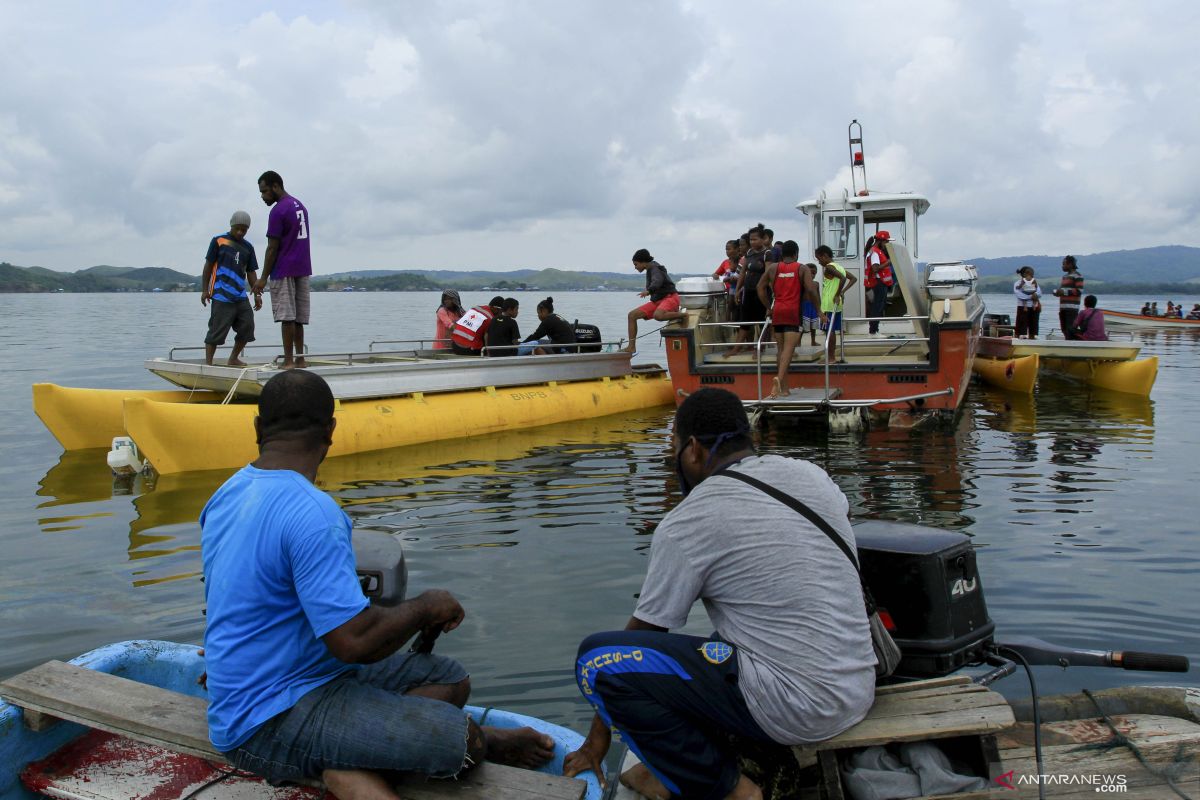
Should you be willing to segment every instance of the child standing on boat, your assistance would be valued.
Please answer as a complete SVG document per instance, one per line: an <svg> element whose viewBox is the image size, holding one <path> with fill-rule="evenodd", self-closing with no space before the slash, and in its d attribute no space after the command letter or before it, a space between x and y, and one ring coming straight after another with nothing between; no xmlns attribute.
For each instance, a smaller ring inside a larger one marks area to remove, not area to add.
<svg viewBox="0 0 1200 800"><path fill-rule="evenodd" d="M1037 339L1038 334L1038 326L1041 309L1040 297L1042 292L1034 276L1034 269L1030 266L1022 266L1017 272L1018 278L1014 285L1014 294L1017 300L1016 325L1015 334L1017 338Z"/></svg>
<svg viewBox="0 0 1200 800"><path fill-rule="evenodd" d="M842 330L842 318L844 295L857 280L853 275L849 275L843 267L833 261L833 251L828 245L819 245L815 251L815 257L823 269L820 303L822 331L829 331L826 361L833 361L836 350L837 333Z"/></svg>
<svg viewBox="0 0 1200 800"><path fill-rule="evenodd" d="M781 262L768 264L764 276L757 286L758 295L765 306L770 304L768 293L773 293L774 301L771 307L771 317L777 349L778 368L769 397L777 398L789 395L787 372L796 348L802 338L801 321L801 301L820 303L819 297L811 274L805 265L798 263L799 246L795 241L789 240L781 245Z"/></svg>
<svg viewBox="0 0 1200 800"><path fill-rule="evenodd" d="M251 221L248 212L237 211L231 216L229 232L212 238L206 256L203 272L201 302L206 307L212 300L208 333L205 339L205 356L207 365L212 365L217 347L224 344L230 329L234 330L235 342L227 363L231 366L246 366L239 357L246 345L254 340L254 312L262 308L262 291L255 290L255 303L252 311L247 292L247 280L252 287L256 280L258 266L253 246L244 240Z"/></svg>

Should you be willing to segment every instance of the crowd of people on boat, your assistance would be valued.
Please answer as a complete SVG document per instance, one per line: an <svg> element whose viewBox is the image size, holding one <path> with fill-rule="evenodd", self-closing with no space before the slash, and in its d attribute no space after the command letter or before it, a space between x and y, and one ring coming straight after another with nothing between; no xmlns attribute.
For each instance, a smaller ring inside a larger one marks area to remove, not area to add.
<svg viewBox="0 0 1200 800"><path fill-rule="evenodd" d="M520 309L519 300L496 295L487 304L464 309L459 292L445 289L435 315L435 337L432 345L434 349L448 349L458 355L502 357L522 355L542 355L578 352L576 327L555 312L553 297L547 297L536 305L539 324L533 333L522 339L517 319ZM584 330L589 333L592 326L585 326Z"/></svg>
<svg viewBox="0 0 1200 800"><path fill-rule="evenodd" d="M1059 315L1060 331L1063 337L1069 340L1106 341L1108 337L1105 329L1103 312L1097 308L1096 295L1083 295L1084 279L1078 268L1076 256L1068 255L1063 258L1061 283L1051 293L1059 299ZM1037 280L1033 266L1024 265L1016 270L1017 277L1013 285L1013 292L1017 302L1014 336L1020 339L1038 339L1043 291Z"/></svg>
<svg viewBox="0 0 1200 800"><path fill-rule="evenodd" d="M1160 311L1157 302L1147 301L1140 311L1140 315L1159 318L1177 319L1200 320L1200 303L1194 304L1191 310L1185 315L1183 304L1176 304L1172 301L1167 301L1165 312Z"/></svg>
<svg viewBox="0 0 1200 800"><path fill-rule="evenodd" d="M764 796L729 748L730 735L771 747L826 741L863 719L873 704L878 662L856 565L847 498L823 469L803 460L757 453L743 401L729 391L704 387L683 400L673 422L672 449L682 501L661 520L654 535L642 589L623 631L580 632L573 677L596 714L584 744L563 759L567 777L593 769L601 781L614 729L642 759L621 781L646 796L759 800ZM200 514L206 617L204 641L209 738L232 765L278 783L319 780L341 800L398 799L388 777L403 771L450 779L485 759L531 769L554 757L554 739L531 728L496 728L462 710L473 688L463 664L432 651L435 639L458 628L468 613L449 590L430 588L396 605L373 604L365 597L356 570L351 518L314 481L333 441L335 400L327 383L313 371L280 371L263 386L254 423L259 456L221 485ZM703 600L715 631L710 637L679 633L696 601Z"/></svg>

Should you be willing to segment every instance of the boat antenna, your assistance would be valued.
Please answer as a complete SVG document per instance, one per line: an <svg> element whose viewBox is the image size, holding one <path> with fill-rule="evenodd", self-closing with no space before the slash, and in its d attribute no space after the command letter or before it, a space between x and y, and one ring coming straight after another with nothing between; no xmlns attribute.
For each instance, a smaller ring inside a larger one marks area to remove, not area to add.
<svg viewBox="0 0 1200 800"><path fill-rule="evenodd" d="M867 196L869 192L867 188L864 152L862 134L862 126L855 118L848 127L849 146L851 159L853 194L857 196ZM861 180L861 191L859 186Z"/></svg>

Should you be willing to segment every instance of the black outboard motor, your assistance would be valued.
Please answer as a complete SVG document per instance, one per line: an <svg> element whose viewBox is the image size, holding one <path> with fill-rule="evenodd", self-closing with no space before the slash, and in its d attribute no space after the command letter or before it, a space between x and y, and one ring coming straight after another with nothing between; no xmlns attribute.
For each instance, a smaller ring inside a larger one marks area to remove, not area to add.
<svg viewBox="0 0 1200 800"><path fill-rule="evenodd" d="M602 340L598 326L589 324L582 324L576 319L573 326L576 343L579 345L578 352L582 353L587 352L599 352L603 349L601 344Z"/></svg>
<svg viewBox="0 0 1200 800"><path fill-rule="evenodd" d="M969 664L983 663L993 644L994 623L988 615L971 539L964 534L913 524L874 520L853 525L862 572L883 618L903 654L895 675L904 678L927 678L944 676Z"/></svg>
<svg viewBox="0 0 1200 800"><path fill-rule="evenodd" d="M388 533L355 530L352 535L352 542L356 560L356 569L364 594L375 604L386 606L398 606L405 598L407 583L407 570L402 543Z"/></svg>

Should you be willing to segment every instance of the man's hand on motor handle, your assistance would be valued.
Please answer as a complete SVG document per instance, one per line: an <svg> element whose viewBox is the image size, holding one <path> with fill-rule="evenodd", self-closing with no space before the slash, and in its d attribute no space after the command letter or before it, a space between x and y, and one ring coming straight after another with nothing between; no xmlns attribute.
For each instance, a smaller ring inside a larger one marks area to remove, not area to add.
<svg viewBox="0 0 1200 800"><path fill-rule="evenodd" d="M440 632L450 632L460 625L465 616L465 611L452 594L447 591L439 589L431 589L422 593L417 599L423 605L425 620L423 630L435 629Z"/></svg>

